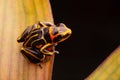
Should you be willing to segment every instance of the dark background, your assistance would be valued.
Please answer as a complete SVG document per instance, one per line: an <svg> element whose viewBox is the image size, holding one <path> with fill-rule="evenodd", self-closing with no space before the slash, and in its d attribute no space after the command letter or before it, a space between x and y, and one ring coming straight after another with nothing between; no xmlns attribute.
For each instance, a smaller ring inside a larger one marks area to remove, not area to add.
<svg viewBox="0 0 120 80"><path fill-rule="evenodd" d="M91 72L95 70L102 61L115 49L119 46L120 42L120 2L116 0L70 0L51 0L51 4L54 20L55 23L58 23L62 22L72 29L73 33L70 38L62 43L61 43L55 48L61 53L58 55L56 55L54 64L53 75L53 80L82 80L88 76Z"/></svg>

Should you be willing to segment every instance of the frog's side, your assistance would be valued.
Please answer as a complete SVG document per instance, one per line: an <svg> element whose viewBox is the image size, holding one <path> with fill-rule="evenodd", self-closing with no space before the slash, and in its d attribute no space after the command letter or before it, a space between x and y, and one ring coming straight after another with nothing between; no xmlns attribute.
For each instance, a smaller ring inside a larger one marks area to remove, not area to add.
<svg viewBox="0 0 120 80"><path fill-rule="evenodd" d="M37 24L35 24L27 28L17 40L19 42L23 42L23 47L21 49L21 53L31 62L36 64L41 62L45 62L46 60L46 56L49 56L54 54L52 53L57 53L59 52L55 50L55 47L58 43L63 41L67 39L71 34L71 30L68 28L62 23L58 24L59 25L54 25L48 22L40 22Z"/></svg>

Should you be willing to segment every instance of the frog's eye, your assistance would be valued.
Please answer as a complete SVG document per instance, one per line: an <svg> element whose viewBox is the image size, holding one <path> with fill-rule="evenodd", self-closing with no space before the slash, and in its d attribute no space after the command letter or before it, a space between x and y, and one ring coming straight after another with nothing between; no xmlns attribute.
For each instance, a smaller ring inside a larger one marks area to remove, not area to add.
<svg viewBox="0 0 120 80"><path fill-rule="evenodd" d="M67 30L66 26L64 25L66 24L60 23L55 26L59 28L58 30L59 32L63 32Z"/></svg>
<svg viewBox="0 0 120 80"><path fill-rule="evenodd" d="M64 27L66 26L62 23L59 23L55 26L58 27Z"/></svg>

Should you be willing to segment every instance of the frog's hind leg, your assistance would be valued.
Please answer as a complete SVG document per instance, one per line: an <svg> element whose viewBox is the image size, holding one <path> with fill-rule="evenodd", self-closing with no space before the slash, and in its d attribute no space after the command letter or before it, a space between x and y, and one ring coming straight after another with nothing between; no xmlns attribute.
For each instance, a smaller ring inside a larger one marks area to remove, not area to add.
<svg viewBox="0 0 120 80"><path fill-rule="evenodd" d="M25 31L21 34L23 35L20 35L17 39L18 42L24 42L26 37L27 37L29 33L37 27L37 25L35 24L31 26L30 26L24 30Z"/></svg>
<svg viewBox="0 0 120 80"><path fill-rule="evenodd" d="M22 47L21 52L26 59L31 62L36 64L39 63L43 60L44 60L45 56L37 52L37 50L33 50L32 48L23 48Z"/></svg>

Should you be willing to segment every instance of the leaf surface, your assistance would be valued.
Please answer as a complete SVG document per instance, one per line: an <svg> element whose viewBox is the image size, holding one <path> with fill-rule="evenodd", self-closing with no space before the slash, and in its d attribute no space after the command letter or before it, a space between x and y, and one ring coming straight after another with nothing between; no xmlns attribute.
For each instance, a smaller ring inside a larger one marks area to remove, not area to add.
<svg viewBox="0 0 120 80"><path fill-rule="evenodd" d="M0 80L51 80L52 70L52 68L54 56L52 56L52 60L48 62L45 64L43 64L43 68L42 69L38 66L33 64L28 63L21 53L20 54L20 49L22 46L22 44L18 44L17 41L16 42L18 36L24 31L27 26L37 23L39 20L42 21L53 22L52 14L50 5L49 0L0 0Z"/></svg>

